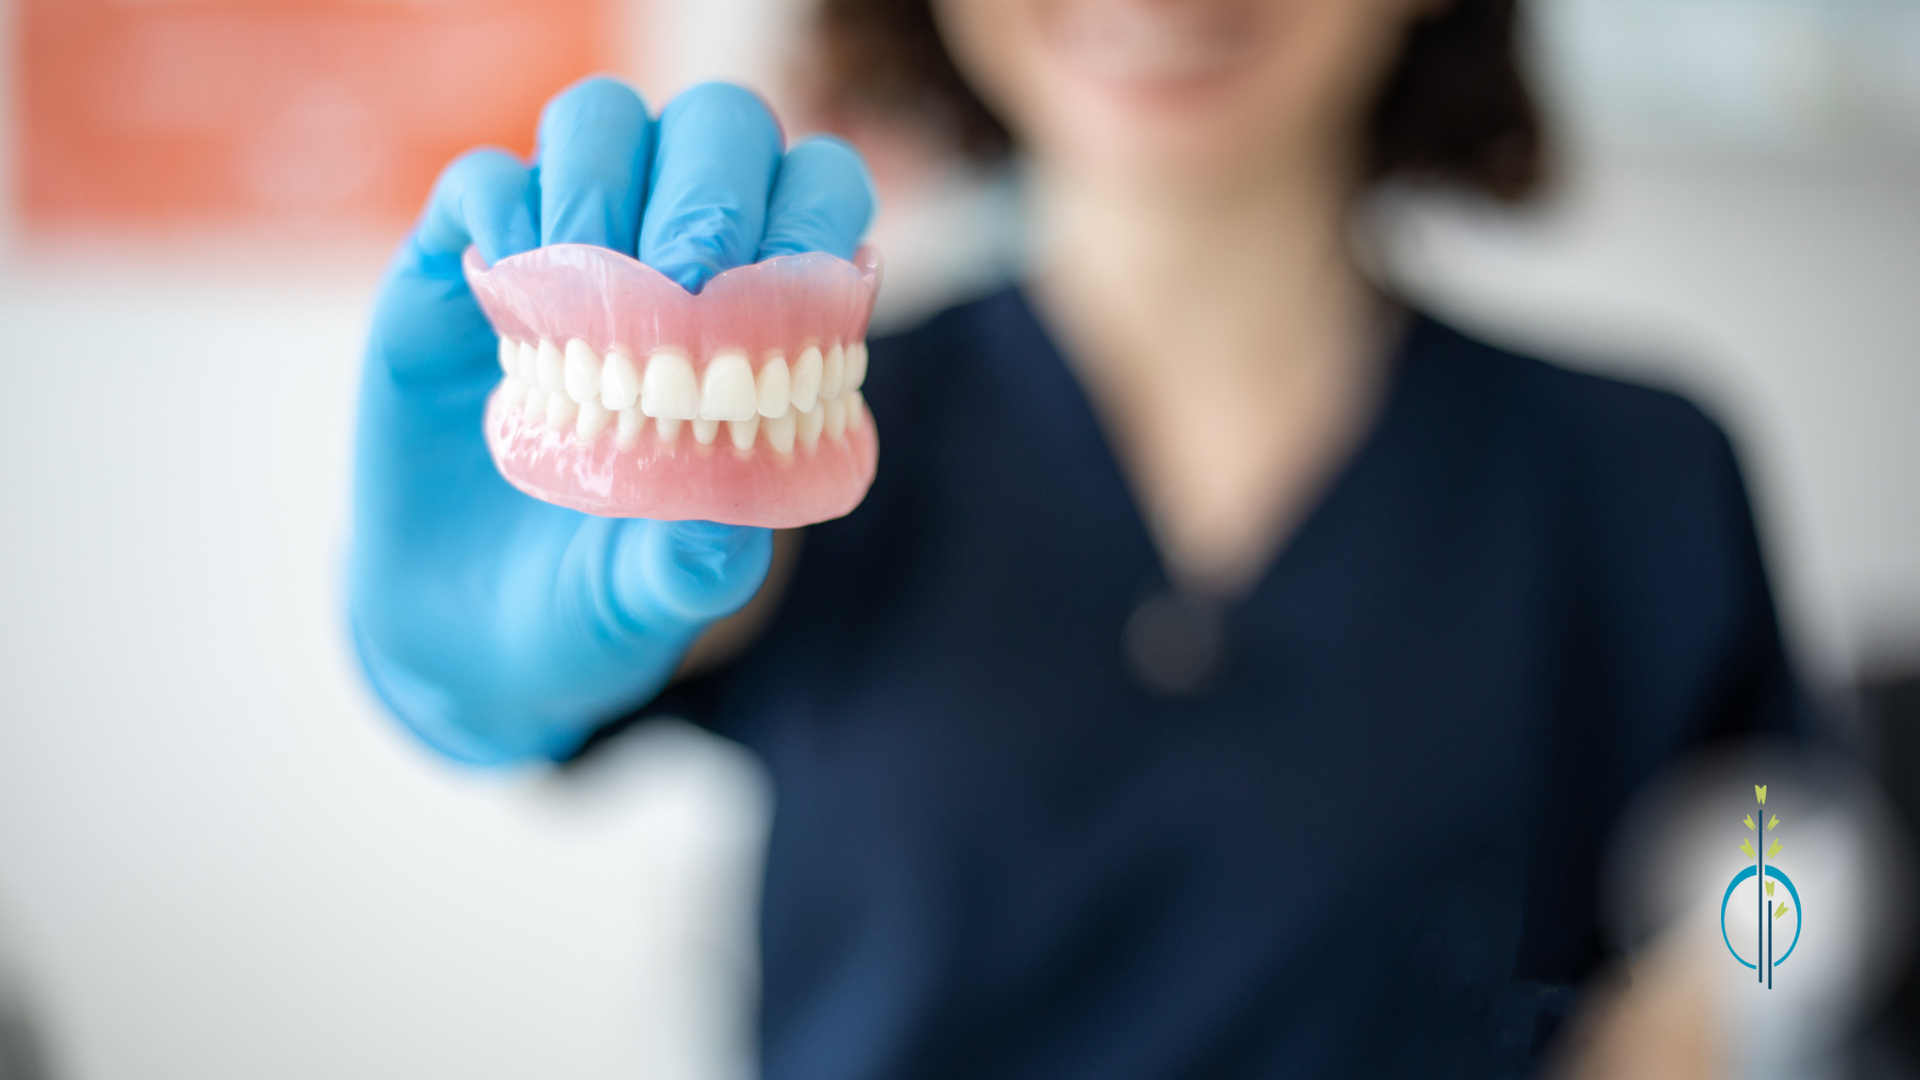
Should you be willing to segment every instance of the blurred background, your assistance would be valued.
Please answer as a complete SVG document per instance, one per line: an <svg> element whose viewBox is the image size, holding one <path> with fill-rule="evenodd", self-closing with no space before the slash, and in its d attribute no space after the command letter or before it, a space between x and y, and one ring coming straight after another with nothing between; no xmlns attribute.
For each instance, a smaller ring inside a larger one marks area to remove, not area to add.
<svg viewBox="0 0 1920 1080"><path fill-rule="evenodd" d="M382 265L444 160L478 142L528 151L540 103L592 70L626 74L658 104L695 80L727 77L766 92L795 132L820 125L806 96L808 0L0 0L0 357L14 388L0 433L0 1077L75 1080L549 1075L729 1080L751 1076L754 888L770 797L752 761L733 747L673 723L643 729L571 774L476 775L434 759L383 718L356 674L343 631L341 592L354 390L368 304ZM1429 190L1384 192L1365 214L1383 277L1419 303L1494 340L1689 392L1729 427L1742 451L1789 636L1841 742L1911 815L1920 792L1920 3L1915 0L1534 0L1531 54L1558 133L1559 178L1550 197L1516 212ZM969 170L903 115L833 118L873 159L885 206L876 233L890 264L880 320L896 326L1019 272L1019 178ZM1914 1077L1920 1010L1911 976L1902 998L1861 1008L1867 1037L1822 1033L1785 1075Z"/></svg>

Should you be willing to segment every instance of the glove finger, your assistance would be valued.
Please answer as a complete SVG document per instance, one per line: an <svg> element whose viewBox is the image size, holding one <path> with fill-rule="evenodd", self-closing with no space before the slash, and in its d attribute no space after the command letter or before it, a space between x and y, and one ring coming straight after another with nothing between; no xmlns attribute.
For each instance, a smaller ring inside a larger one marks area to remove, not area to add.
<svg viewBox="0 0 1920 1080"><path fill-rule="evenodd" d="M543 110L538 135L541 243L591 243L634 256L653 140L653 125L642 97L625 84L607 77L586 78L558 95Z"/></svg>
<svg viewBox="0 0 1920 1080"><path fill-rule="evenodd" d="M533 204L536 197L529 168L511 153L492 148L470 151L449 164L438 177L424 214L414 236L414 247L423 264L443 264L451 260L456 274L458 261L469 244L476 245L487 263L537 247Z"/></svg>
<svg viewBox="0 0 1920 1080"><path fill-rule="evenodd" d="M834 137L806 139L783 157L770 197L766 228L755 261L776 256L818 251L849 259L873 217L877 201L870 175L861 157L850 145Z"/></svg>
<svg viewBox="0 0 1920 1080"><path fill-rule="evenodd" d="M730 614L750 601L766 577L772 554L772 532L768 529L692 521L663 522L634 520L625 522L613 553L611 582L615 601L624 621L637 626L696 625Z"/></svg>
<svg viewBox="0 0 1920 1080"><path fill-rule="evenodd" d="M686 91L667 106L661 115L647 201L640 228L639 258L695 293L721 271L752 262L763 238L769 197L779 165L783 140L779 126L761 99L743 88L711 82Z"/></svg>

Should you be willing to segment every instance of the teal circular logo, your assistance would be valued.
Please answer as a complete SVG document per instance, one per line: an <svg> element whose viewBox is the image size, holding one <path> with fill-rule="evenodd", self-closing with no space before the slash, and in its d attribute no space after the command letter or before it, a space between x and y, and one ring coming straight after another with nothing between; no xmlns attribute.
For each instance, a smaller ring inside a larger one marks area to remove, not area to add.
<svg viewBox="0 0 1920 1080"><path fill-rule="evenodd" d="M1792 900L1795 920L1795 934L1786 951L1771 962L1774 967L1782 964L1791 954L1798 941L1803 923L1801 915L1801 900L1791 879L1776 867L1770 865L1765 868L1766 877L1780 882L1786 889ZM1720 923L1725 944L1736 960L1749 969L1755 969L1757 964L1741 957L1731 944L1726 925L1726 913L1732 896L1739 885L1748 879L1757 877L1756 868L1750 866L1743 869L1733 877L1725 891L1720 912Z"/></svg>

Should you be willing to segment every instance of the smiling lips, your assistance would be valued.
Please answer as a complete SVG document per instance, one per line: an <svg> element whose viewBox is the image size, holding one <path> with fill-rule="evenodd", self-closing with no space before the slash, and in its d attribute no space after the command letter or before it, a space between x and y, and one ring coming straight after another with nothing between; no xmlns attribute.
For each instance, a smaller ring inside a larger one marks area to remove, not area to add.
<svg viewBox="0 0 1920 1080"><path fill-rule="evenodd" d="M485 422L489 448L502 476L519 489L542 500L603 516L791 527L839 517L855 508L872 482L877 460L878 438L860 392L868 366L865 336L878 286L878 253L863 247L851 263L822 253L784 256L721 273L697 295L629 256L596 246L547 246L485 266L471 248L463 264L473 291L500 338L501 383L489 402Z"/></svg>

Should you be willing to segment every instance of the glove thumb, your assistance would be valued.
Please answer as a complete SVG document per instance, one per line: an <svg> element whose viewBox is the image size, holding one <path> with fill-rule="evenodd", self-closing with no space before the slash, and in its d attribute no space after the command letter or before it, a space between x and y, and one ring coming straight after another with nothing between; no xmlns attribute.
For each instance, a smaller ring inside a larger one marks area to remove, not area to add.
<svg viewBox="0 0 1920 1080"><path fill-rule="evenodd" d="M622 613L635 626L663 629L665 625L696 626L728 615L747 604L765 580L772 559L772 533L769 529L694 521L627 520L619 523L612 560L612 593Z"/></svg>

